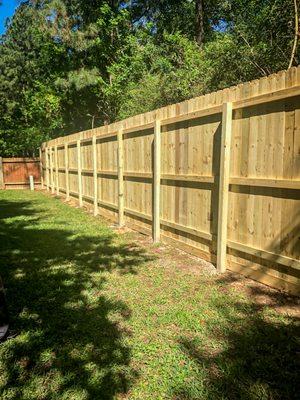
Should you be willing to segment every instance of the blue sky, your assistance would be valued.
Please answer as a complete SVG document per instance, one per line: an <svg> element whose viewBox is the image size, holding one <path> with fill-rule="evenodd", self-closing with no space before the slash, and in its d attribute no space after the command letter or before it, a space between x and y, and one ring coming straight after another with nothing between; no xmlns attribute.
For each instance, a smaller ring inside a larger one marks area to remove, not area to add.
<svg viewBox="0 0 300 400"><path fill-rule="evenodd" d="M20 2L16 0L1 0L2 4L0 7L0 34L2 34L5 30L5 24L6 18L12 16L16 7L17 7L18 3Z"/></svg>

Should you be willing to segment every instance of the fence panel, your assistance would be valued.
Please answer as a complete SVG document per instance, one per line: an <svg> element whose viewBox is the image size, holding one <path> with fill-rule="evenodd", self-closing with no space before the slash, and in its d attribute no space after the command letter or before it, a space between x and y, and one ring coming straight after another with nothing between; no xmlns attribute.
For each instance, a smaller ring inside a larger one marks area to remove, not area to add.
<svg viewBox="0 0 300 400"><path fill-rule="evenodd" d="M65 192L69 185L71 195L77 199L82 190L84 204L99 208L94 211L139 230L153 235L154 241L162 240L216 263L220 272L228 269L239 272L269 285L295 293L300 293L300 90L300 68L292 68L287 71L143 114L110 125L52 140L42 145L42 154L44 177L47 186L55 191L55 179L51 180L51 172L55 167L53 155L57 146L67 150L69 170L66 174L66 157L59 161L60 174L59 184ZM81 191L78 185L78 155L81 160ZM96 170L93 163L93 136L95 136ZM80 140L80 153L76 146ZM94 195L97 191L97 198L94 205Z"/></svg>
<svg viewBox="0 0 300 400"><path fill-rule="evenodd" d="M35 186L40 187L41 185L41 175L40 158L0 158L0 169L2 169L3 181L2 185L0 185L4 189L18 189L29 188L29 176L33 176Z"/></svg>

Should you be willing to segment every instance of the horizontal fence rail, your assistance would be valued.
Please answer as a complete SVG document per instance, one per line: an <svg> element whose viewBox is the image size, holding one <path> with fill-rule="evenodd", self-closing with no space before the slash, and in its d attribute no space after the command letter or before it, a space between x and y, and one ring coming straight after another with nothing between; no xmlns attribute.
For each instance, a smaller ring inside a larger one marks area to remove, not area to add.
<svg viewBox="0 0 300 400"><path fill-rule="evenodd" d="M42 145L41 152L43 177L47 189L54 193L76 198L80 206L90 204L95 215L100 214L115 221L121 226L127 225L142 232L152 235L154 242L165 241L215 263L219 272L224 272L227 268L280 289L284 289L296 294L300 293L300 78L300 67L274 75L128 119L114 124L50 141Z"/></svg>

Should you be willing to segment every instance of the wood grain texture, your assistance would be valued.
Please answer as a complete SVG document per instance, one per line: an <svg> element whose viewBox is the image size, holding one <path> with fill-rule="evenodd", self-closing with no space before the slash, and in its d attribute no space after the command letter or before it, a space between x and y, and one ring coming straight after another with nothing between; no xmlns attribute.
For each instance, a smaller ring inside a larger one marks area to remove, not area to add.
<svg viewBox="0 0 300 400"><path fill-rule="evenodd" d="M98 213L98 184L97 165L97 144L96 135L94 135L92 139L93 153L93 181L94 191L93 195L94 209L94 215L95 217Z"/></svg>
<svg viewBox="0 0 300 400"><path fill-rule="evenodd" d="M53 195L55 191L54 182L54 173L53 156L54 156L53 147L50 147L50 175L51 179L50 177L51 183L51 192Z"/></svg>
<svg viewBox="0 0 300 400"><path fill-rule="evenodd" d="M49 148L47 147L45 147L46 166L46 188L48 192L50 188L50 179L49 162Z"/></svg>
<svg viewBox="0 0 300 400"><path fill-rule="evenodd" d="M160 240L160 187L161 181L160 183L161 177L161 124L159 120L156 119L154 129L154 155L153 178L153 195L154 199L153 210L153 239L154 243L158 243Z"/></svg>
<svg viewBox="0 0 300 400"><path fill-rule="evenodd" d="M55 171L55 182L56 194L59 195L59 176L58 159L58 147L56 146L55 145L54 149Z"/></svg>
<svg viewBox="0 0 300 400"><path fill-rule="evenodd" d="M67 144L64 144L65 160L65 182L66 196L67 202L70 198L70 194L69 181L69 149Z"/></svg>
<svg viewBox="0 0 300 400"><path fill-rule="evenodd" d="M82 186L82 164L81 145L81 141L79 138L77 141L77 167L78 185L78 190L79 202L79 206L82 207L83 205Z"/></svg>
<svg viewBox="0 0 300 400"><path fill-rule="evenodd" d="M219 199L218 224L217 249L217 270L220 272L225 272L227 264L226 250L227 246L228 205L229 195L229 183L230 167L231 145L232 123L232 103L226 102L223 107L222 124L221 144L220 167Z"/></svg>
<svg viewBox="0 0 300 400"><path fill-rule="evenodd" d="M118 219L119 227L122 227L124 224L124 178L123 174L124 168L124 159L123 138L123 131L121 128L118 132L117 136L118 140L118 166L117 164L118 172Z"/></svg>
<svg viewBox="0 0 300 400"><path fill-rule="evenodd" d="M70 195L89 205L98 204L99 214L116 222L119 212L120 175L123 186L123 223L148 234L154 226L160 231L160 240L175 243L179 247L216 263L218 251L218 212L223 202L222 197L224 186L228 194L228 212L223 211L223 233L227 233L228 239L223 241L223 261L224 257L224 243L227 267L265 283L296 293L300 283L296 267L300 256L300 68L293 68L276 74L136 116L105 126L59 138L44 144L46 163L46 177L53 191L53 148L67 146L69 163L68 172L59 154L59 188L67 191L66 176L67 172ZM232 103L232 130L229 173L225 184L221 178L224 173L224 162L220 161L222 132L222 109L224 103ZM155 164L155 123L160 120L160 179L154 178ZM123 170L121 175L118 165L119 144L118 133L122 128ZM155 186L160 190L159 213L160 224L155 217ZM81 143L82 163L79 175L77 149L78 139ZM94 150L97 158L95 178ZM94 195L97 191L97 201Z"/></svg>

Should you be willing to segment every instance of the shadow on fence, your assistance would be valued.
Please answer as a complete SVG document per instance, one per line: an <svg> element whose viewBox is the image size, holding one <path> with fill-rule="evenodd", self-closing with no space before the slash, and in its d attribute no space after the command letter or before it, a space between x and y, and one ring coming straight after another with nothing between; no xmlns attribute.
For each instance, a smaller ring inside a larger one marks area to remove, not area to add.
<svg viewBox="0 0 300 400"><path fill-rule="evenodd" d="M75 231L59 228L49 230L43 220L45 211L34 206L29 202L18 202L0 201L0 273L5 283L12 327L22 334L16 338L3 344L3 354L0 364L0 382L3 399L7 395L9 399L32 398L46 399L51 398L113 399L118 394L125 394L138 374L130 366L130 348L126 345L124 340L128 335L123 322L130 317L131 312L124 302L108 298L102 291L105 285L105 272L116 270L124 274L135 274L139 264L150 259L143 251L134 245L114 245L113 235L106 231L101 235L93 236L76 235ZM117 315L118 322L113 322L110 315ZM86 294L87 290L93 293L92 301ZM40 393L30 391L40 388ZM104 274L96 274L102 270Z"/></svg>

